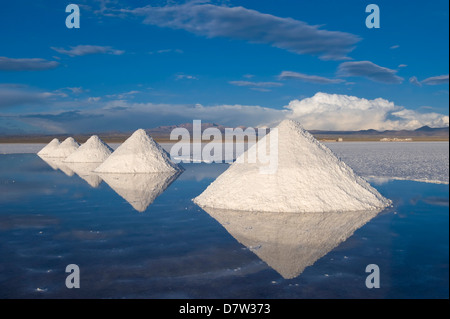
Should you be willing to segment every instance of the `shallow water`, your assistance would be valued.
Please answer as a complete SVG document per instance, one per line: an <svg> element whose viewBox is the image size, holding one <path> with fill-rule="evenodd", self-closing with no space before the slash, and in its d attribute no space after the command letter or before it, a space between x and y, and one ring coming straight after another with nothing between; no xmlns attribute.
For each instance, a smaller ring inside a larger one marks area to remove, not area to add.
<svg viewBox="0 0 450 319"><path fill-rule="evenodd" d="M191 199L198 195L219 175L228 168L228 164L183 164L186 170L174 179L156 185L150 179L119 183L124 186L119 190L114 183L102 181L89 184L86 175L80 176L73 170L55 169L34 154L9 154L0 156L0 298L449 298L449 185L390 180L373 185L386 197L393 201L393 207L363 220L345 215L345 221L337 216L321 216L287 215L282 218L278 215L207 212L193 204ZM80 268L80 289L67 289L65 267L76 263ZM380 288L368 289L364 283L368 274L364 270L369 263L380 267ZM136 193L131 186L144 183L148 192Z"/></svg>

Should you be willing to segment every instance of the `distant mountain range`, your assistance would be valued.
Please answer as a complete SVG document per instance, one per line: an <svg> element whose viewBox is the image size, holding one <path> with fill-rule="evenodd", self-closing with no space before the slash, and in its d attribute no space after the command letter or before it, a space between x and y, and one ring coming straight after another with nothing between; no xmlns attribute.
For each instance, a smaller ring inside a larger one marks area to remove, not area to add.
<svg viewBox="0 0 450 319"><path fill-rule="evenodd" d="M339 131L309 130L310 133L320 140L336 140L341 139L345 141L355 141L359 140L372 141L377 141L384 138L391 139L410 139L418 141L423 140L449 140L449 128L432 128L428 126L424 126L414 130L393 130L379 131L371 129L367 130L351 131ZM120 143L130 136L132 132L107 132L105 133L73 134L35 135L9 135L0 136L0 143L46 143L55 137L62 140L69 136L73 136L78 141L82 143L88 139L91 135L96 134L105 141L111 143ZM186 123L177 125L161 126L145 130L158 141L169 141L170 134L174 128L184 128L188 130L192 137L193 123ZM226 126L215 123L202 123L202 132L207 128L217 128L224 134ZM247 127L241 126L240 128L244 129Z"/></svg>
<svg viewBox="0 0 450 319"><path fill-rule="evenodd" d="M414 130L392 130L378 131L373 129L356 131L330 131L312 130L309 132L317 138L321 139L332 138L332 139L341 137L345 140L363 139L366 140L375 140L385 138L404 138L402 139L410 138L413 140L424 140L428 139L445 140L449 140L449 127L441 128L432 128L428 126L424 126Z"/></svg>

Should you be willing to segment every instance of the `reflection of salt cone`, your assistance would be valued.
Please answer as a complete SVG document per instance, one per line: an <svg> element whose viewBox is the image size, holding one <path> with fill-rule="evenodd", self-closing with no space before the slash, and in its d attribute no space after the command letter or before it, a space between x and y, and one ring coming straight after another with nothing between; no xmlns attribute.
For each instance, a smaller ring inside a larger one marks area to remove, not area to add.
<svg viewBox="0 0 450 319"><path fill-rule="evenodd" d="M115 173L109 173L99 174L102 179L118 194L123 198L135 209L139 212L144 212L151 203L179 176L180 172L167 172L165 173L147 173L143 174Z"/></svg>
<svg viewBox="0 0 450 319"><path fill-rule="evenodd" d="M60 170L69 177L74 175L74 172L64 163L62 158L49 157L45 156L39 156L42 160L48 164L52 169L57 170L59 169Z"/></svg>
<svg viewBox="0 0 450 319"><path fill-rule="evenodd" d="M97 174L92 172L97 166L98 168L99 163L65 163L69 168L75 172L78 176L84 180L92 187L97 188L100 184L102 181L101 177Z"/></svg>
<svg viewBox="0 0 450 319"><path fill-rule="evenodd" d="M377 215L380 210L376 211L331 212L325 213L267 213L225 210L206 207L204 210L221 224L236 240L248 248L286 279L294 278L300 275L305 268L313 264L320 258L324 256L352 235L354 231L361 227Z"/></svg>

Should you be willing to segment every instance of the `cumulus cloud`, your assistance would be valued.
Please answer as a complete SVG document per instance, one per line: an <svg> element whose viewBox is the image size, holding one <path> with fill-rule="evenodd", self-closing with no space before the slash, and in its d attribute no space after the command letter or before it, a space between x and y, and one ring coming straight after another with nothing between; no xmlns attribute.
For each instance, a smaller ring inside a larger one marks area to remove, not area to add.
<svg viewBox="0 0 450 319"><path fill-rule="evenodd" d="M35 71L53 69L60 65L55 61L49 61L44 59L38 58L22 58L18 59L5 57L0 57L0 71Z"/></svg>
<svg viewBox="0 0 450 319"><path fill-rule="evenodd" d="M282 71L282 72L278 77L280 80L293 79L301 80L306 82L322 84L335 84L345 82L345 80L341 79L332 79L324 77L313 75L309 75L301 73L290 71Z"/></svg>
<svg viewBox="0 0 450 319"><path fill-rule="evenodd" d="M440 127L449 126L449 117L438 113L422 113L399 106L388 100L381 98L370 100L353 96L323 93L319 92L312 97L301 100L292 100L285 108L293 112L288 117L298 120L308 129L331 130L363 130L367 129L384 130L416 129L422 126L427 125L431 127Z"/></svg>
<svg viewBox="0 0 450 319"><path fill-rule="evenodd" d="M4 113L8 115L8 121L0 123L0 132L11 131L16 123L16 127L26 127L29 132L64 133L123 131L130 131L142 127L146 128L192 122L193 119L199 119L205 122L216 122L233 128L241 125L257 127L265 126L272 127L284 119L288 118L300 121L306 129L333 130L361 130L368 129L385 130L416 129L422 126L441 127L449 126L449 116L432 112L430 108L422 108L418 110L409 109L382 98L370 100L354 96L322 93L318 93L311 97L292 101L283 108L272 108L255 105L227 104L216 105L139 103L133 102L132 97L140 91L133 91L107 96L93 96L80 100L67 99L56 91L51 92L37 91L26 87L13 85L0 85L0 107ZM34 114L14 115L18 112L5 113L8 106L18 106L20 105L33 105ZM261 86L249 88L263 91L268 89Z"/></svg>
<svg viewBox="0 0 450 319"><path fill-rule="evenodd" d="M372 62L368 61L348 61L340 64L338 68L338 75L345 77L364 77L373 81L391 84L400 84L404 79L396 75L397 71L384 67L377 65Z"/></svg>
<svg viewBox="0 0 450 319"><path fill-rule="evenodd" d="M51 48L59 53L71 56L72 57L77 56L81 56L93 54L107 54L120 55L124 53L124 51L122 50L116 50L109 46L86 45L80 45L72 47L71 46L69 50L61 48L53 47L51 47Z"/></svg>
<svg viewBox="0 0 450 319"><path fill-rule="evenodd" d="M347 59L346 55L352 50L360 38L353 34L337 31L320 30L320 26L310 25L305 22L289 18L283 18L240 7L217 6L212 4L194 1L183 4L160 6L147 6L130 10L122 8L121 12L136 15L143 16L145 24L184 30L199 35L211 38L222 37L242 40L254 43L264 43L299 54L311 54L327 60L336 60Z"/></svg>

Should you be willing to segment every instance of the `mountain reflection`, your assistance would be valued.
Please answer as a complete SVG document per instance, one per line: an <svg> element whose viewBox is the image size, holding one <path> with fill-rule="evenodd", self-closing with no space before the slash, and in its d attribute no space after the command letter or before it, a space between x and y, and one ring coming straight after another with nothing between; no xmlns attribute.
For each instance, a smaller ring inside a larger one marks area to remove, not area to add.
<svg viewBox="0 0 450 319"><path fill-rule="evenodd" d="M285 279L291 279L300 275L307 267L312 265L319 259L324 256L350 237L354 232L375 217L381 210L376 211L309 213L268 213L226 210L204 207L203 209L212 217L218 221L237 241L245 246L276 271Z"/></svg>

